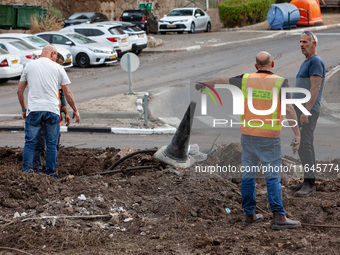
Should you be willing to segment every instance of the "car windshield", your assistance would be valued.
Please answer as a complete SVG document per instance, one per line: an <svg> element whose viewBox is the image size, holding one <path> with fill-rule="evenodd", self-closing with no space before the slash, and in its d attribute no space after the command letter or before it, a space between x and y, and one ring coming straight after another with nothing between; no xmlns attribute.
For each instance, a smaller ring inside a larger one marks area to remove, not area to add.
<svg viewBox="0 0 340 255"><path fill-rule="evenodd" d="M9 54L7 51L1 48L0 49L0 55Z"/></svg>
<svg viewBox="0 0 340 255"><path fill-rule="evenodd" d="M24 38L32 44L37 47L43 47L49 44L47 41L39 37L35 36L27 36L29 37Z"/></svg>
<svg viewBox="0 0 340 255"><path fill-rule="evenodd" d="M67 36L74 40L76 42L80 44L84 44L95 43L95 41L80 34L67 34Z"/></svg>
<svg viewBox="0 0 340 255"><path fill-rule="evenodd" d="M13 41L11 42L9 43L18 49L21 50L35 50L36 48L22 41Z"/></svg>
<svg viewBox="0 0 340 255"><path fill-rule="evenodd" d="M72 15L67 19L71 20L80 19L91 19L93 17L94 13L76 13Z"/></svg>
<svg viewBox="0 0 340 255"><path fill-rule="evenodd" d="M170 12L167 16L192 16L193 12L193 10L189 9L190 10L184 9L180 9L178 10L174 10Z"/></svg>
<svg viewBox="0 0 340 255"><path fill-rule="evenodd" d="M137 26L125 26L125 29L128 31L135 32L139 32L144 30L141 29Z"/></svg>
<svg viewBox="0 0 340 255"><path fill-rule="evenodd" d="M121 29L123 28L117 27L112 27L114 28L110 28L109 31L111 34L116 35L122 35L126 33Z"/></svg>

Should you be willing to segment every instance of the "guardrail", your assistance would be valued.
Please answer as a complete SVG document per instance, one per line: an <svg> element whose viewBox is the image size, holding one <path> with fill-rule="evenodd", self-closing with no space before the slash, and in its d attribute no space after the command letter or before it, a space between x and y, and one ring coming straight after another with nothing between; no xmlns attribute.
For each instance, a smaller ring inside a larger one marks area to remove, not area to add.
<svg viewBox="0 0 340 255"><path fill-rule="evenodd" d="M290 15L296 11L302 11L307 13L307 18L303 16L300 16L300 20L302 18L307 20L308 24L309 27L309 11L301 8L297 9L296 9L291 12L288 12L288 23L289 31L291 27L290 24Z"/></svg>

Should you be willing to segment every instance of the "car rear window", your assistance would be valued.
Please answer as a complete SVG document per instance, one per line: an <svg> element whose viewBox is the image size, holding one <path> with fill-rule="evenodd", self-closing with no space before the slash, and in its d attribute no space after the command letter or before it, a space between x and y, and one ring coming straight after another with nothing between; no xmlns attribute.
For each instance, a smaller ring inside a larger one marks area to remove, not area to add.
<svg viewBox="0 0 340 255"><path fill-rule="evenodd" d="M137 11L127 11L123 12L122 16L122 20L125 21L141 21L142 19L142 15L143 15L145 14L141 11L135 10Z"/></svg>
<svg viewBox="0 0 340 255"><path fill-rule="evenodd" d="M29 50L36 49L36 48L22 41L14 41L12 42L9 43L18 49L21 50Z"/></svg>
<svg viewBox="0 0 340 255"><path fill-rule="evenodd" d="M116 35L122 35L126 33L119 27L113 27L115 28L110 28L109 31L111 34Z"/></svg>

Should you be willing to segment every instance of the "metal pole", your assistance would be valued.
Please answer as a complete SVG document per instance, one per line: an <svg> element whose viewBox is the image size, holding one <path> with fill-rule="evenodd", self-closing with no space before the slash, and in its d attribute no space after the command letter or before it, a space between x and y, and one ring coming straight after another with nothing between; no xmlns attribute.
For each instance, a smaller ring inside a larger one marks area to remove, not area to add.
<svg viewBox="0 0 340 255"><path fill-rule="evenodd" d="M147 122L148 124L148 96L146 93L144 96L144 124L142 125L147 126L148 126Z"/></svg>
<svg viewBox="0 0 340 255"><path fill-rule="evenodd" d="M133 94L132 85L132 77L131 66L130 55L128 52L127 56L128 68L129 84L129 94Z"/></svg>
<svg viewBox="0 0 340 255"><path fill-rule="evenodd" d="M209 0L206 0L206 10L210 9L209 8Z"/></svg>

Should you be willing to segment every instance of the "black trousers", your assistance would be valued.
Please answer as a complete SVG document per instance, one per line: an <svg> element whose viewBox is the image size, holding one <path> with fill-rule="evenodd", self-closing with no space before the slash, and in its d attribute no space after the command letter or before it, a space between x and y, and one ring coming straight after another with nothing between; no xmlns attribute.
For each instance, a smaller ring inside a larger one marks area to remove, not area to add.
<svg viewBox="0 0 340 255"><path fill-rule="evenodd" d="M300 117L302 113L298 108L294 106L298 118L298 122L300 130L301 136L300 146L298 152L302 165L304 168L304 180L308 182L313 185L315 185L315 173L316 161L313 140L314 142L314 133L319 115L319 112L313 111L312 109L311 114L313 115L308 116L309 123L304 123L306 124L301 125L300 121Z"/></svg>

